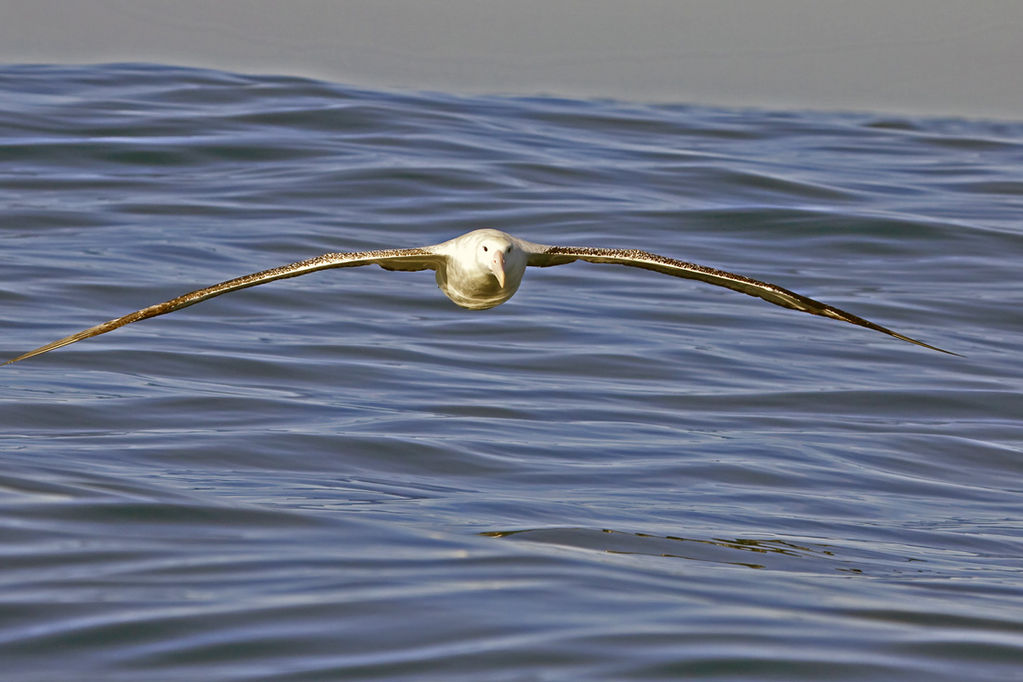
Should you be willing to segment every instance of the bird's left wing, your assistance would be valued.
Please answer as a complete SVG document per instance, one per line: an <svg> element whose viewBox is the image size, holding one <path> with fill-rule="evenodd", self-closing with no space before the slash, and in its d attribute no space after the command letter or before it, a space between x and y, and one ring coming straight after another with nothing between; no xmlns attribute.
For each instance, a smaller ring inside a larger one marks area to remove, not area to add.
<svg viewBox="0 0 1023 682"><path fill-rule="evenodd" d="M281 279L294 277L325 269L361 266L375 264L390 270L414 270L436 269L443 261L444 256L437 254L430 247L412 248L343 253L329 253L298 262L239 277L187 293L170 300L147 307L81 331L22 354L0 365L11 364L118 328L131 323L175 311L223 294Z"/></svg>
<svg viewBox="0 0 1023 682"><path fill-rule="evenodd" d="M947 354L956 354L898 333L887 328L855 315L776 285L740 275L639 250L601 248L597 247L572 247L539 245L524 243L529 256L528 265L542 267L565 264L580 260L596 263L609 263L641 268L677 277L698 280L744 293L783 307L839 320L887 334L904 341Z"/></svg>

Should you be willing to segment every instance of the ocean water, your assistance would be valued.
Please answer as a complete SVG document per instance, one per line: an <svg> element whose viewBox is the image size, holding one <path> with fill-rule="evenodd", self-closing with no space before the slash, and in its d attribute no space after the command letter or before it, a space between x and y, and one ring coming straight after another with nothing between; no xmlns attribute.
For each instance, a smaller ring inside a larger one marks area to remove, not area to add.
<svg viewBox="0 0 1023 682"><path fill-rule="evenodd" d="M0 659L5 680L862 680L1023 680L1023 123L913 117L365 90L311 80L142 65L0 66L0 350L5 359L91 325L214 282L327 252L432 244L485 225L545 243L634 247L758 277L828 302L963 356L942 355L861 328L790 311L723 289L627 268L584 264L529 271L515 299L485 313L457 309L436 288L431 273L387 272L375 267L328 271L248 289L0 369Z"/></svg>

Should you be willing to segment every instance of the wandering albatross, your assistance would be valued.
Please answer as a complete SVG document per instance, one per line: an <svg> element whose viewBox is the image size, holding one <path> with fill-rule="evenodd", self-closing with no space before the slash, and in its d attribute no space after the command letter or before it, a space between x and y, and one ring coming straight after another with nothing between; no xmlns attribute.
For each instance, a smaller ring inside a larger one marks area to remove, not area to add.
<svg viewBox="0 0 1023 682"><path fill-rule="evenodd" d="M435 271L437 284L446 296L459 306L473 310L489 309L509 300L518 289L527 266L545 267L566 264L579 260L636 267L676 277L698 280L744 293L783 307L831 318L874 330L913 344L944 353L956 354L901 334L855 315L776 285L740 275L639 250L592 247L553 246L533 243L494 229L479 229L436 245L408 248L331 253L232 279L173 298L89 328L22 354L1 364L11 364L118 328L137 321L172 312L229 292L321 270L375 264L387 270L417 271L431 269Z"/></svg>

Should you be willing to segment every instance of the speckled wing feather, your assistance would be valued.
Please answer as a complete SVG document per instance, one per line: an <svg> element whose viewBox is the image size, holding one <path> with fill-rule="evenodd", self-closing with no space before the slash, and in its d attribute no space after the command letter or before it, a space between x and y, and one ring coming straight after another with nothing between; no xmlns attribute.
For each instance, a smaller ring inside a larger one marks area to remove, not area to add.
<svg viewBox="0 0 1023 682"><path fill-rule="evenodd" d="M887 328L855 315L776 285L740 275L674 259L639 250L632 250L585 247L544 246L531 244L529 265L542 267L558 265L580 260L596 263L610 263L646 269L677 277L698 280L744 293L783 307L831 318L874 330L913 344L951 355L956 354L898 333Z"/></svg>
<svg viewBox="0 0 1023 682"><path fill-rule="evenodd" d="M105 333L134 322L179 310L223 294L277 280L298 276L325 269L363 266L375 264L389 270L416 270L435 269L445 257L432 252L428 247L344 253L329 253L302 261L243 276L190 292L170 300L153 305L92 327L27 352L3 363L5 365L32 357L82 340Z"/></svg>

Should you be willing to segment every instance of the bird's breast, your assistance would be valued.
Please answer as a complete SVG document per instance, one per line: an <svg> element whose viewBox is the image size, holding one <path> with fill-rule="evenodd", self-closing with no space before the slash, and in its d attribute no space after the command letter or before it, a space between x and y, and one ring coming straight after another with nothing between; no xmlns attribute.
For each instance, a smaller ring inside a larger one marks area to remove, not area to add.
<svg viewBox="0 0 1023 682"><path fill-rule="evenodd" d="M492 308L510 299L516 291L522 276L506 279L503 288L492 274L469 274L450 268L439 268L436 273L437 284L444 294L457 305L466 309L479 310Z"/></svg>

